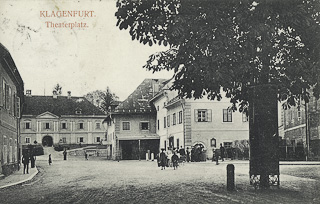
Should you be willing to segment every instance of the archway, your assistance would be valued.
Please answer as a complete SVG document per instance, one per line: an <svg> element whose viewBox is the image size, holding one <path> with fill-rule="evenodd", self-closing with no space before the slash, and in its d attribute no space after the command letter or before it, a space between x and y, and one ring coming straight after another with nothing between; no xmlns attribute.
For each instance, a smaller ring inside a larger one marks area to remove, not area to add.
<svg viewBox="0 0 320 204"><path fill-rule="evenodd" d="M53 144L53 138L51 136L47 135L48 136L44 136L42 140L42 144L43 146L47 146L51 147Z"/></svg>
<svg viewBox="0 0 320 204"><path fill-rule="evenodd" d="M198 162L202 161L206 161L206 154L205 145L201 142L198 142L194 143L193 147L193 151L190 153L192 154L191 157L193 161Z"/></svg>

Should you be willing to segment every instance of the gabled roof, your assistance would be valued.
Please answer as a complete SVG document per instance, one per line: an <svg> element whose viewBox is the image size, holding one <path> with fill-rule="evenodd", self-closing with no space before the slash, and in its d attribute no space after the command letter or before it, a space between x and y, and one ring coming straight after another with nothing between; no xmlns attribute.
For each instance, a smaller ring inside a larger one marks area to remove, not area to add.
<svg viewBox="0 0 320 204"><path fill-rule="evenodd" d="M137 113L152 112L152 108L150 105L150 99L152 98L160 91L167 79L145 79L135 90L133 93L129 95L129 97L118 105L115 110L114 113Z"/></svg>
<svg viewBox="0 0 320 204"><path fill-rule="evenodd" d="M25 102L23 111L23 115L30 115L37 116L46 112L49 112L57 116L69 115L107 115L104 113L86 99L83 97L72 97L69 99L65 96L58 96L57 98L53 98L53 96L25 96ZM81 111L77 114L76 111Z"/></svg>

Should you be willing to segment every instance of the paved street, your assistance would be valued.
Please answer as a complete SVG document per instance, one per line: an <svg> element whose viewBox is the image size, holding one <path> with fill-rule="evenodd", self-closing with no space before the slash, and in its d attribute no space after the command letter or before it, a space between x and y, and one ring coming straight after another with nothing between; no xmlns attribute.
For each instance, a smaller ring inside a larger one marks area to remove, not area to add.
<svg viewBox="0 0 320 204"><path fill-rule="evenodd" d="M187 203L191 202L204 203L219 203L223 202L234 203L320 203L320 196L317 189L320 187L320 166L302 165L281 165L281 188L262 191L253 189L248 183L248 164L239 162L235 164L236 174L237 191L233 193L226 192L226 164L232 162L222 163L217 166L213 163L209 162L197 163L190 163L186 164L177 170L170 168L162 171L157 166L155 162L139 161L108 161L90 160L86 161L82 158L69 157L67 161L57 160L53 160L53 165L49 166L46 160L39 158L37 164L40 173L28 183L0 190L1 203Z"/></svg>

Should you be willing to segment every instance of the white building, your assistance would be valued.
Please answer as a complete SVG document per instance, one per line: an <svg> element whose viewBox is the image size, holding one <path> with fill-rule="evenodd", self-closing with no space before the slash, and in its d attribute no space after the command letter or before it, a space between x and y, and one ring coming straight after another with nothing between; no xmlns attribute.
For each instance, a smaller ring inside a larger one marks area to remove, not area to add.
<svg viewBox="0 0 320 204"><path fill-rule="evenodd" d="M221 143L227 150L236 145L237 141L247 141L249 138L249 123L246 115L237 111L238 112L233 112L228 108L232 106L228 98L224 98L220 101L212 101L205 98L196 100L192 99L183 99L179 97L177 91L168 90L172 82L168 82L156 96L151 99L157 111L157 125L156 132L160 137L160 148L180 148L181 146L184 148L198 147L199 146L203 147L205 158L202 159L212 158L212 148L219 148Z"/></svg>

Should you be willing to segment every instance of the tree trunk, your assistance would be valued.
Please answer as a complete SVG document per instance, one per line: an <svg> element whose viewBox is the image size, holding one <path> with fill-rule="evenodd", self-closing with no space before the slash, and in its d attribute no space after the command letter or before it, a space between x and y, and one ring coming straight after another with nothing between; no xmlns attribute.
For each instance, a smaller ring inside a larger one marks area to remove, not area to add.
<svg viewBox="0 0 320 204"><path fill-rule="evenodd" d="M249 111L249 127L250 149L250 178L256 177L259 181L259 186L262 188L268 188L270 184L269 180L269 176L279 176L279 155L278 151L279 147L278 130L278 117L277 91L276 86L268 84L264 84L262 85L257 85L251 88L250 92Z"/></svg>

